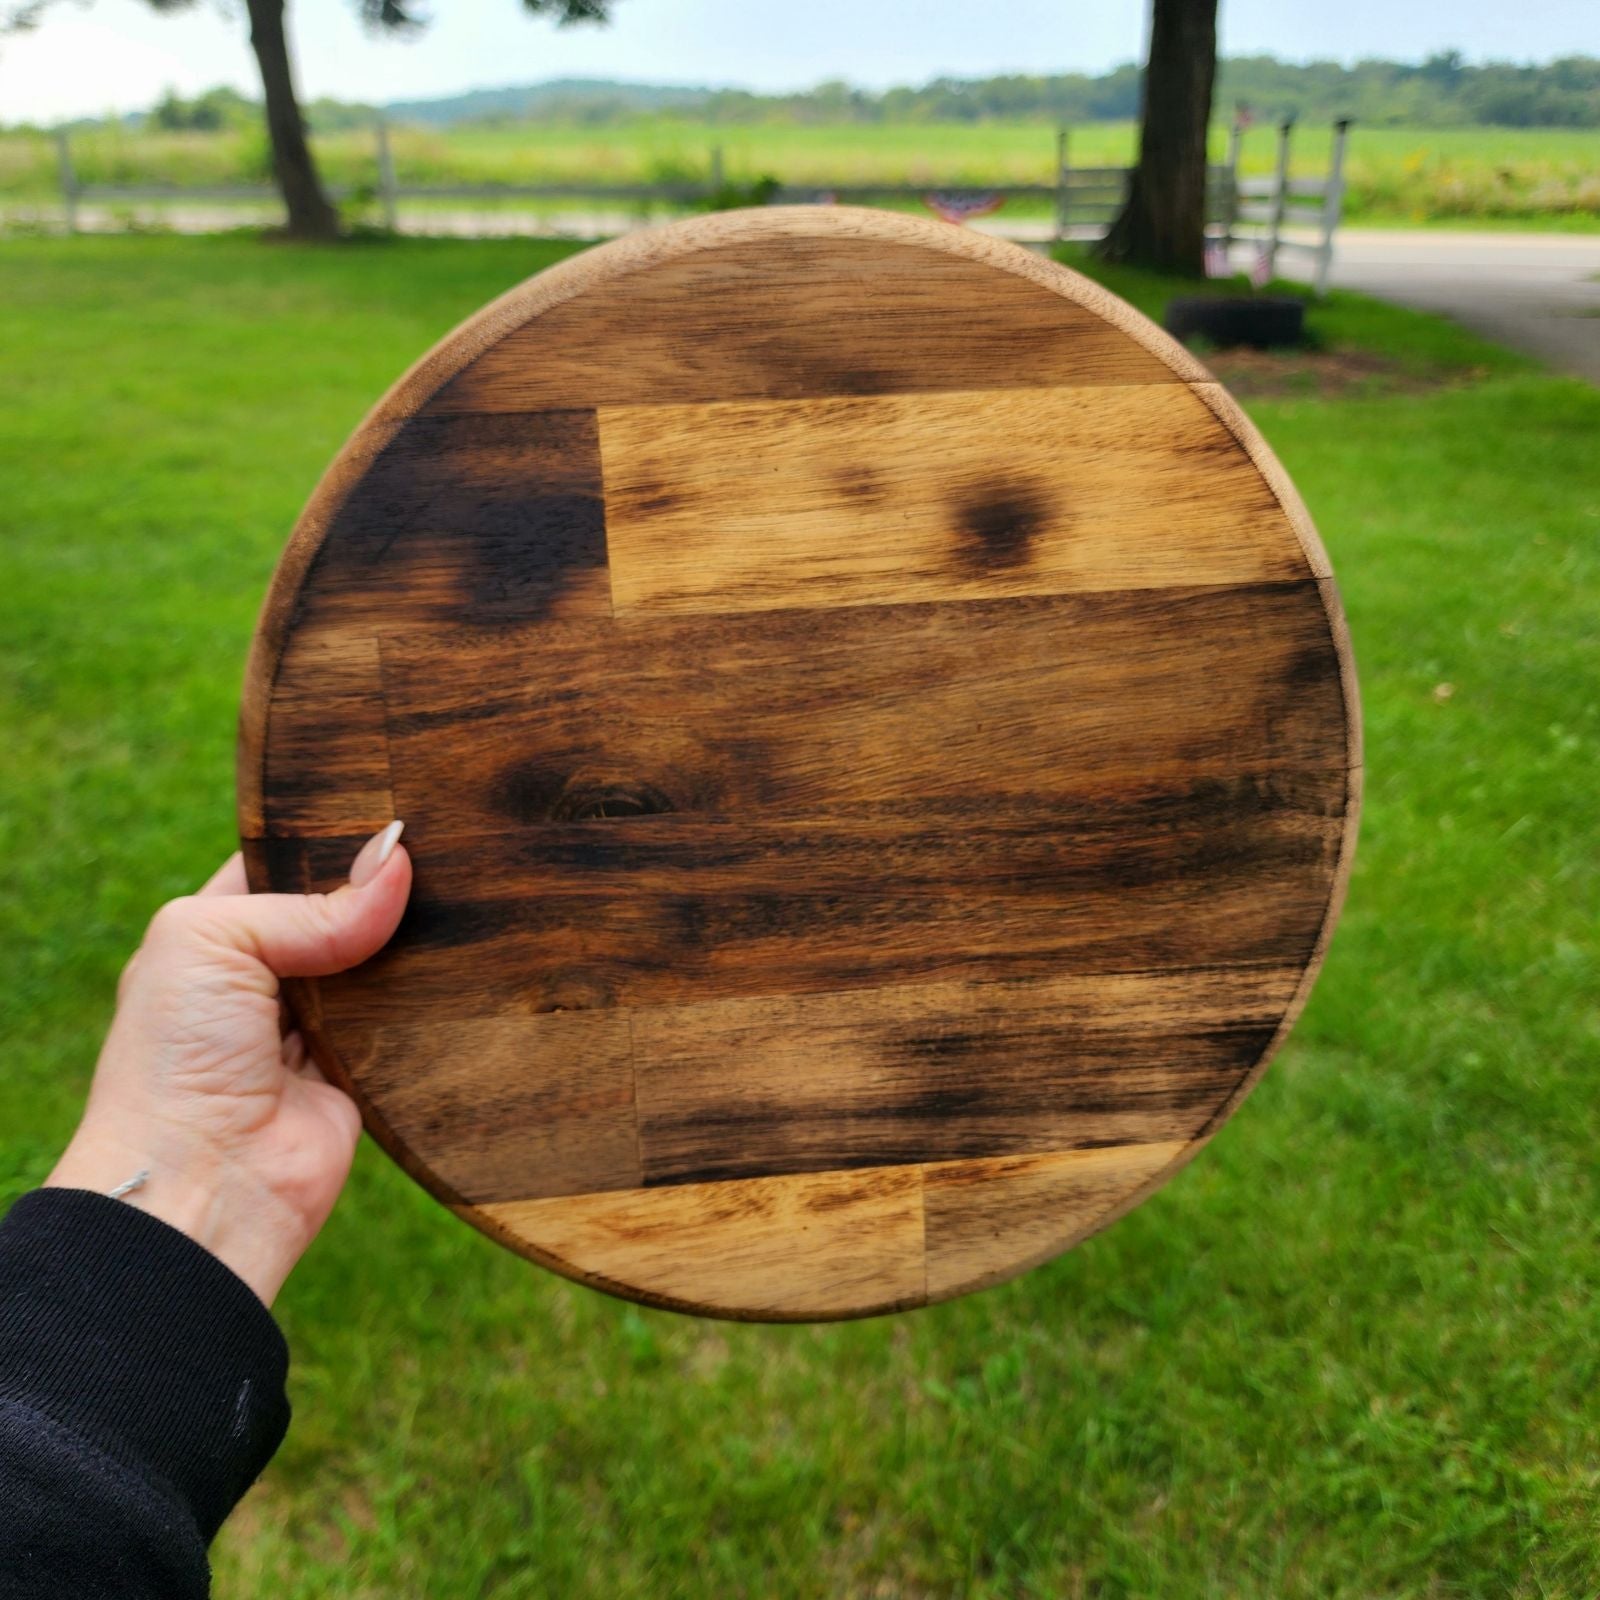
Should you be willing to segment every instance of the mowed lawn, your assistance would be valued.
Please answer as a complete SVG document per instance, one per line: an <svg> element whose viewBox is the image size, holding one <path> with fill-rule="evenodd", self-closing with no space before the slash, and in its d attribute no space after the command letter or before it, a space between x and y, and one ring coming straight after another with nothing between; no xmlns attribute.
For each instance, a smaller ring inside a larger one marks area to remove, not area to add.
<svg viewBox="0 0 1600 1600"><path fill-rule="evenodd" d="M1307 393L1251 405L1316 515L1343 583L1362 675L1368 755L1366 815L1349 904L1319 987L1287 1050L1215 1145L1144 1207L1076 1252L1008 1286L911 1316L813 1329L733 1326L632 1309L518 1262L448 1216L368 1147L339 1212L278 1303L294 1355L295 1422L286 1446L218 1543L218 1594L293 1600L646 1596L1585 1596L1600 1587L1600 1047L1596 799L1600 774L1600 392L1537 372L1428 320L1342 297L1316 318L1328 342L1388 352L1393 369L1333 400ZM157 903L198 883L231 847L233 725L246 642L279 545L327 458L389 380L456 320L557 254L557 246L411 241L316 251L249 240L144 237L0 244L6 390L0 405L0 1023L0 1203L41 1180L74 1121L124 957ZM1149 305L1164 286L1122 279Z"/></svg>

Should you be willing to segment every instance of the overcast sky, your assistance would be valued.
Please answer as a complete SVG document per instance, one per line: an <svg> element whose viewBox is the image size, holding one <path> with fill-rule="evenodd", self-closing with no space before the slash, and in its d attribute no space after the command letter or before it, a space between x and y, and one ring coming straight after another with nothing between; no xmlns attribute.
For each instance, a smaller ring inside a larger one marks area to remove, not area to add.
<svg viewBox="0 0 1600 1600"><path fill-rule="evenodd" d="M1139 54L1144 27L1144 0L618 0L612 27L559 30L522 14L517 0L436 0L433 26L415 41L368 36L346 0L290 0L290 22L304 93L366 101L415 98L572 75L775 89L806 86L832 76L875 87L952 75L1104 69ZM199 0L188 13L157 15L141 0L59 0L34 34L0 41L0 121L45 120L146 107L169 85L187 95L220 83L258 92L240 5ZM1599 0L1221 0L1222 48L1229 54L1268 51L1289 59L1386 57L1415 60L1437 49L1459 48L1471 59L1543 60L1567 53L1600 53Z"/></svg>

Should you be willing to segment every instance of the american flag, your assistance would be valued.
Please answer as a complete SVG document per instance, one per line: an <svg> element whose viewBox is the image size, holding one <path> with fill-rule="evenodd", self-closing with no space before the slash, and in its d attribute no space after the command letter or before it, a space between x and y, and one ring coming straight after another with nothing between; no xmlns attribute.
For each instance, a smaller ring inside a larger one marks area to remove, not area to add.
<svg viewBox="0 0 1600 1600"><path fill-rule="evenodd" d="M947 222L959 225L972 218L990 214L998 210L1005 202L1006 194L996 192L966 196L931 193L924 196L925 203L934 213Z"/></svg>

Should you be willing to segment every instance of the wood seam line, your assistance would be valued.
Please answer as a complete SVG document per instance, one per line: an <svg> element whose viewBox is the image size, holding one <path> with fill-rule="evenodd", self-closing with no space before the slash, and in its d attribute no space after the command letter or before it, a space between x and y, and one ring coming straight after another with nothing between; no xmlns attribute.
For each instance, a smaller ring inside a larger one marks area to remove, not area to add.
<svg viewBox="0 0 1600 1600"><path fill-rule="evenodd" d="M632 1012L632 1008L624 1007L623 1011L628 1030L629 1050L628 1069L636 1168L639 1174L640 1187L644 1185L645 1166L643 1152L643 1139L639 1106L637 1054Z"/></svg>
<svg viewBox="0 0 1600 1600"><path fill-rule="evenodd" d="M607 607L610 620L614 623L618 620L611 552L611 537L607 503L605 457L601 434L600 407L588 407L588 414L593 432L593 456L598 492L598 502L601 525L601 538L607 594Z"/></svg>
<svg viewBox="0 0 1600 1600"><path fill-rule="evenodd" d="M1292 480L1260 432L1225 387L1214 379L1205 382L1191 381L1186 385L1231 435L1271 490L1297 539L1311 575L1319 579L1332 579L1333 573L1327 554L1307 508Z"/></svg>
<svg viewBox="0 0 1600 1600"><path fill-rule="evenodd" d="M917 1222L920 1245L921 1286L919 1304L926 1305L929 1301L929 1279L930 1275L928 1241L926 1192L928 1163L921 1163L917 1165L916 1182L916 1196Z"/></svg>
<svg viewBox="0 0 1600 1600"><path fill-rule="evenodd" d="M1089 394L1145 388L1166 393L1184 387L1196 390L1204 386L1197 382L1141 380L1115 380L1095 384L1067 383L992 388L927 386L912 388L840 390L814 394L775 397L749 396L726 399L694 400L672 399L617 402L607 401L586 407L560 406L525 406L492 410L471 409L412 413L414 420L424 421L436 418L488 421L513 417L533 418L562 414L618 412L648 412L664 408L691 409L721 406L803 406L835 402L910 399L923 395L983 397L993 395L1009 396L1058 392Z"/></svg>
<svg viewBox="0 0 1600 1600"><path fill-rule="evenodd" d="M969 992L1038 988L1058 980L1044 977L1017 979L945 979L924 983L888 983L861 988L784 991L748 996L603 1007L594 1008L592 1014L602 1016L618 1010L628 1015L632 1048L632 1018L637 1015L678 1014L704 1007L720 1009L736 1003L780 1003L791 1000L822 1003L832 999L863 1000L871 996L891 993L913 997L957 985ZM1263 974L1298 971L1299 963L1289 960L1204 963L1188 966L1114 968L1085 975L1085 982L1101 983L1108 979L1127 978L1174 979L1241 974ZM505 1014L501 1011L453 1013L451 1021L458 1024L497 1020Z"/></svg>
<svg viewBox="0 0 1600 1600"><path fill-rule="evenodd" d="M1044 1150L999 1151L980 1156L952 1157L937 1161L882 1162L866 1165L818 1168L794 1172L763 1172L723 1178L702 1178L686 1183L643 1183L630 1188L586 1190L553 1195L517 1196L486 1201L454 1200L451 1208L493 1214L500 1209L530 1205L557 1206L563 1202L624 1196L659 1197L666 1199L689 1190L723 1190L745 1184L799 1184L822 1179L861 1179L874 1172L915 1173L920 1207L930 1173L936 1178L951 1171L999 1162L1031 1163L1075 1156L1090 1157L1110 1151L1152 1150L1165 1147L1186 1151L1192 1140L1204 1140L1203 1132L1181 1138L1131 1139L1074 1146L1053 1146Z"/></svg>
<svg viewBox="0 0 1600 1600"><path fill-rule="evenodd" d="M867 609L890 611L984 606L997 607L1029 601L1072 601L1104 596L1165 595L1175 599L1313 585L1321 588L1323 582L1308 571L1300 575L1195 584L1148 584L1111 588L1079 588L1012 595L979 595L867 601L825 606L789 606L729 611L711 609L681 612L660 611L635 605L618 614L614 608L610 618L569 619L555 618L518 622L507 626L503 632L536 632L544 628L569 630L611 621L637 627L685 625L690 619L717 617L748 618L783 616L802 611L814 618ZM397 642L410 637L436 637L458 631L459 624L442 621L404 628L375 628L374 632ZM1330 767L1344 767L1348 762L1337 762ZM608 564L608 595L611 590Z"/></svg>
<svg viewBox="0 0 1600 1600"><path fill-rule="evenodd" d="M375 628L371 634L378 665L378 691L382 715L386 788L390 820L395 818L396 806L389 698L387 692L386 664L384 657L384 643L381 635Z"/></svg>
<svg viewBox="0 0 1600 1600"><path fill-rule="evenodd" d="M727 409L785 409L799 411L813 407L856 402L868 405L881 403L906 405L923 396L937 396L943 399L1003 400L1046 395L1074 395L1088 399L1107 391L1149 390L1159 395L1170 395L1185 389L1195 392L1235 444L1243 444L1199 391L1207 384L1144 380L1100 384L1068 383L1042 383L1026 386L983 387L970 384L955 388L926 388L883 390L854 390L798 396L742 396L724 399L602 402L590 408L601 425L608 413L652 412L664 408L692 411ZM450 412L449 416L493 417L507 415L541 415L541 410L530 409L506 413L484 412Z"/></svg>

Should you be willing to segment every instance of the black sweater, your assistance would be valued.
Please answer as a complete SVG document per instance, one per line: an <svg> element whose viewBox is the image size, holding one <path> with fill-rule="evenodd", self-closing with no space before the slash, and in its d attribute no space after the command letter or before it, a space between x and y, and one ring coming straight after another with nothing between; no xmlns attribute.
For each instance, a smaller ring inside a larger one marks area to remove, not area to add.
<svg viewBox="0 0 1600 1600"><path fill-rule="evenodd" d="M0 1224L0 1596L5 1600L203 1600L209 1589L208 1547L219 1526L274 1453L287 1428L287 1348L268 1310L242 1281L199 1245L123 1201L80 1190L48 1189L25 1194Z"/></svg>

